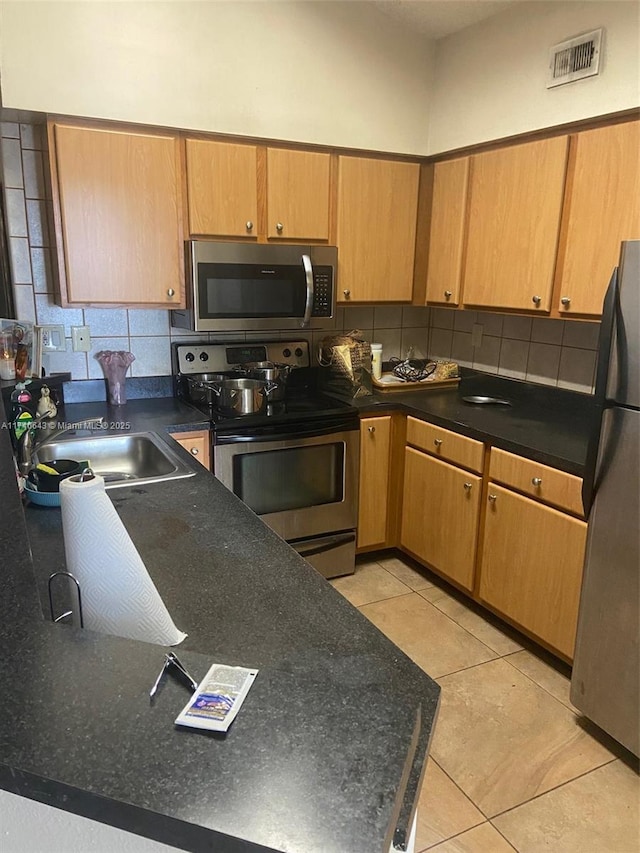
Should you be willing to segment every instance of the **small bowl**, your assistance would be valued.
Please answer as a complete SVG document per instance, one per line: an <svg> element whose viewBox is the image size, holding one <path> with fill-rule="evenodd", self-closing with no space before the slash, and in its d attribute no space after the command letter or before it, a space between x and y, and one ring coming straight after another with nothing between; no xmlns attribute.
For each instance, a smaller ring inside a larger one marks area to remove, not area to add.
<svg viewBox="0 0 640 853"><path fill-rule="evenodd" d="M30 502L40 506L53 507L60 507L61 503L61 499L60 492L39 492L31 482L27 481L25 485L24 493Z"/></svg>

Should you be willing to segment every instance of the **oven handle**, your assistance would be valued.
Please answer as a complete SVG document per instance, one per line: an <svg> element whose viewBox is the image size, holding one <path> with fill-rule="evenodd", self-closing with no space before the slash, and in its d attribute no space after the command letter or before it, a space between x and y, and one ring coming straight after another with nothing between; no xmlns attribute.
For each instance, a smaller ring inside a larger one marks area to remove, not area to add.
<svg viewBox="0 0 640 853"><path fill-rule="evenodd" d="M310 321L314 297L314 284L312 263L309 255L303 253L302 258L302 264L305 272L306 290L306 299L304 315L300 325L301 328L308 328Z"/></svg>
<svg viewBox="0 0 640 853"><path fill-rule="evenodd" d="M359 428L358 420L345 419L339 422L334 421L324 427L310 426L306 428L298 426L293 430L284 430L277 427L257 427L252 430L248 428L240 432L215 432L215 444L219 446L242 442L285 441L333 434L352 430L356 432Z"/></svg>

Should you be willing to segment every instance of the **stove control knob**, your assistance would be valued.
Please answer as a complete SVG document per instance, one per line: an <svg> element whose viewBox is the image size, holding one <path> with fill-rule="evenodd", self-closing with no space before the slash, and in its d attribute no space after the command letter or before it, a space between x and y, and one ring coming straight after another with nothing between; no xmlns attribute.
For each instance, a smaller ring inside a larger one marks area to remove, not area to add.
<svg viewBox="0 0 640 853"><path fill-rule="evenodd" d="M302 348L298 347L295 349L295 353L296 357L300 358L303 356L303 352Z"/></svg>
<svg viewBox="0 0 640 853"><path fill-rule="evenodd" d="M291 351L289 348L285 348L283 351L283 355L285 358L289 358L291 355Z"/></svg>
<svg viewBox="0 0 640 853"><path fill-rule="evenodd" d="M192 363L195 359L195 355L191 352L187 352L185 356L186 361Z"/></svg>
<svg viewBox="0 0 640 853"><path fill-rule="evenodd" d="M209 356L207 352L201 352L199 357L201 361L205 362L208 361L209 357Z"/></svg>

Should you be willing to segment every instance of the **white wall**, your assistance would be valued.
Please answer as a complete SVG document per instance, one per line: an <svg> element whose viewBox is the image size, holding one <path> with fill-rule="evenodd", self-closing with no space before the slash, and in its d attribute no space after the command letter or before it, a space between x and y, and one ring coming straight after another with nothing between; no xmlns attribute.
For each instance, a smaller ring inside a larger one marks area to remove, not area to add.
<svg viewBox="0 0 640 853"><path fill-rule="evenodd" d="M3 0L0 6L0 63L3 106L28 110L94 117L287 140L410 153L425 153L433 52L433 45L365 4L354 2L270 2L174 0L169 2L54 0L30 2Z"/></svg>
<svg viewBox="0 0 640 853"><path fill-rule="evenodd" d="M436 52L435 83L429 115L429 153L433 154L533 130L635 107L640 104L640 4L634 0L622 2L528 2L515 5L497 15L438 42ZM546 89L548 50L554 44L598 27L606 28L601 75L549 90Z"/></svg>

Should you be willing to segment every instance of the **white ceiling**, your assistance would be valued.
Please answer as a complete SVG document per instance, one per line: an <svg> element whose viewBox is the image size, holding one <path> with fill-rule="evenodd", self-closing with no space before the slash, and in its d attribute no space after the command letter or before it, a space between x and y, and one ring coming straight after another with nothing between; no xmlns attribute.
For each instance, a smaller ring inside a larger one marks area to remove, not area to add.
<svg viewBox="0 0 640 853"><path fill-rule="evenodd" d="M474 24L499 12L516 2L522 2L522 0L373 0L373 5L385 14L432 39L438 39Z"/></svg>

